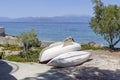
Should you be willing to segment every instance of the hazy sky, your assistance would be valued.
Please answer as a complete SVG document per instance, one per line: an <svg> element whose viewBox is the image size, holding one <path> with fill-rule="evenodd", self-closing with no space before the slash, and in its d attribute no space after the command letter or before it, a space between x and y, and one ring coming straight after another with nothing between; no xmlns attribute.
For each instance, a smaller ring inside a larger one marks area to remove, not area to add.
<svg viewBox="0 0 120 80"><path fill-rule="evenodd" d="M73 15L91 15L93 14L93 10L92 9L93 5L91 1L92 0L0 0L0 17L8 17L12 18L25 17L47 17L56 16ZM106 5L111 4L115 4L120 5L120 0L102 0Z"/></svg>

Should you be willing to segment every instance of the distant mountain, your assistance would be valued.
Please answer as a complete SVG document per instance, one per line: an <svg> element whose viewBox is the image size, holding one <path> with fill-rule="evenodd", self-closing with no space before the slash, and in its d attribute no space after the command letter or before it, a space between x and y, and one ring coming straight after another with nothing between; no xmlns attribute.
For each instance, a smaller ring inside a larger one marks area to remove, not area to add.
<svg viewBox="0 0 120 80"><path fill-rule="evenodd" d="M6 17L0 17L0 22L4 22L11 21L13 19Z"/></svg>
<svg viewBox="0 0 120 80"><path fill-rule="evenodd" d="M91 17L89 16L58 16L54 17L30 17L16 18L13 19L5 17L0 17L0 22L85 22L85 23L89 22Z"/></svg>

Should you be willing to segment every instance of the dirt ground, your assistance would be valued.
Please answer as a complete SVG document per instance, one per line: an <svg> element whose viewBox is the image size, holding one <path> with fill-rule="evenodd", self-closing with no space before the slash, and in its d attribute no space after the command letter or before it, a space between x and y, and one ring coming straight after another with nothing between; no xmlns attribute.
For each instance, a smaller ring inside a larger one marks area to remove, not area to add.
<svg viewBox="0 0 120 80"><path fill-rule="evenodd" d="M90 60L80 65L72 67L64 68L59 68L58 70L66 74L67 74L72 77L76 80L120 80L120 53L119 51L113 52L106 50L87 50L87 52L91 52L92 54L92 56Z"/></svg>

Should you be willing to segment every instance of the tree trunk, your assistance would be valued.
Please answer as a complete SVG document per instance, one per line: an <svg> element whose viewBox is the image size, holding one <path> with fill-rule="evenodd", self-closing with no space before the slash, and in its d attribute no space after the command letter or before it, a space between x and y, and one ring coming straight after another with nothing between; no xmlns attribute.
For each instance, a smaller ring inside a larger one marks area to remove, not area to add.
<svg viewBox="0 0 120 80"><path fill-rule="evenodd" d="M0 57L1 60L3 57L3 52L1 52Z"/></svg>
<svg viewBox="0 0 120 80"><path fill-rule="evenodd" d="M114 45L112 44L110 44L109 47L110 49L114 49Z"/></svg>
<svg viewBox="0 0 120 80"><path fill-rule="evenodd" d="M114 49L114 45L115 46L113 43L113 39L111 31L110 33L110 43L109 47L110 49Z"/></svg>

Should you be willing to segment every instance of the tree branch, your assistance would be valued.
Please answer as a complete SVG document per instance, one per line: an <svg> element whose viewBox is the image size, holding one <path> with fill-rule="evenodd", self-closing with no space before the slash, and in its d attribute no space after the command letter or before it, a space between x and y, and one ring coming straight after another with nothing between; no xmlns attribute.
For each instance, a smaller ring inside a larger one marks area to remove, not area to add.
<svg viewBox="0 0 120 80"><path fill-rule="evenodd" d="M120 40L120 36L119 38L113 45L115 46Z"/></svg>

